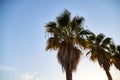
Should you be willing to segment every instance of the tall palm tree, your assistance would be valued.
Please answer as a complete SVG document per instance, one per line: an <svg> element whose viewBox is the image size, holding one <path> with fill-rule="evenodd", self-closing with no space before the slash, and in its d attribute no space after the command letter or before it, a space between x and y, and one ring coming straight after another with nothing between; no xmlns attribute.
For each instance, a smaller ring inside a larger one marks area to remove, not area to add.
<svg viewBox="0 0 120 80"><path fill-rule="evenodd" d="M111 65L110 62L111 54L109 53L112 53L108 50L110 49L111 38L107 37L107 39L104 35L104 34L101 33L97 35L97 36L93 34L93 35L89 37L89 43L90 41L89 46L90 51L85 55L89 55L88 54L90 55L90 59L93 61L96 61L97 60L101 68L102 67L105 71L107 75L108 79L108 80L112 80L112 77L109 71Z"/></svg>
<svg viewBox="0 0 120 80"><path fill-rule="evenodd" d="M67 72L66 73L66 80L72 80L72 72L76 70L78 63L82 53L81 51L81 47L84 46L85 46L86 42L86 34L87 36L90 32L87 30L85 30L82 26L82 22L83 24L84 19L83 17L75 16L71 21L70 17L71 19L70 12L68 10L64 10L64 12L57 17L56 20L57 21L48 22L45 27L46 27L46 31L49 35L50 33L47 43L46 50L57 50L58 52L57 51L57 56L58 60L62 67L63 71Z"/></svg>

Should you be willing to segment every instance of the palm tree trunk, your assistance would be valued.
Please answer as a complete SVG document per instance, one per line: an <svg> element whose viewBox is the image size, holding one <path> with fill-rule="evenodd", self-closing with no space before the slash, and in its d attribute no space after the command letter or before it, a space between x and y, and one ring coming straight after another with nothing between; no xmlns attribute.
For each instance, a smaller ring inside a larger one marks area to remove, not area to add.
<svg viewBox="0 0 120 80"><path fill-rule="evenodd" d="M105 70L106 74L107 74L108 80L113 80L111 75L109 71L107 70Z"/></svg>
<svg viewBox="0 0 120 80"><path fill-rule="evenodd" d="M66 70L66 80L72 80L72 72L70 70Z"/></svg>

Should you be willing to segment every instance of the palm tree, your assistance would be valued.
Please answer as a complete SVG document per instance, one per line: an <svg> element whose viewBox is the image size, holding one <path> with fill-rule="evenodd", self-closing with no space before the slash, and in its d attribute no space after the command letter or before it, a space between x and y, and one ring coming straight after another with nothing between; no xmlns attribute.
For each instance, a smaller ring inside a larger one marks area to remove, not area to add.
<svg viewBox="0 0 120 80"><path fill-rule="evenodd" d="M107 75L108 79L108 80L112 80L112 77L109 71L111 65L110 62L111 54L109 53L112 53L108 50L110 49L111 38L107 37L106 39L104 35L104 34L101 33L97 35L97 36L93 34L92 33L92 37L91 35L88 40L89 40L89 47L90 51L85 55L89 55L88 54L90 55L90 59L93 61L96 61L97 60L101 68L102 67L105 71Z"/></svg>
<svg viewBox="0 0 120 80"><path fill-rule="evenodd" d="M82 46L85 46L86 42L86 34L87 36L90 32L89 31L84 29L82 24L84 20L84 18L83 17L75 16L71 21L70 12L67 10L63 10L65 11L56 18L56 21L48 22L45 27L46 27L46 31L49 35L50 33L47 43L46 50L57 50L58 52L57 51L57 56L58 60L62 67L62 70L66 72L66 80L72 80L72 72L76 70L78 63L82 53L81 50Z"/></svg>

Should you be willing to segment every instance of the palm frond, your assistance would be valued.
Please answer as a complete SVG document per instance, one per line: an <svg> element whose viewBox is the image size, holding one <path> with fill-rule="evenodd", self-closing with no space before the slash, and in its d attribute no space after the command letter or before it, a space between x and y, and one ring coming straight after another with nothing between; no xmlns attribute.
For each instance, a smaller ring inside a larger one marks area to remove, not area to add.
<svg viewBox="0 0 120 80"><path fill-rule="evenodd" d="M110 51L114 53L116 52L116 48L115 44L110 44Z"/></svg>
<svg viewBox="0 0 120 80"><path fill-rule="evenodd" d="M48 22L45 27L49 27L53 28L56 27L56 22L52 21L54 22Z"/></svg>
<svg viewBox="0 0 120 80"><path fill-rule="evenodd" d="M106 47L109 43L110 45L111 38L108 37L104 39L101 45L101 46Z"/></svg>
<svg viewBox="0 0 120 80"><path fill-rule="evenodd" d="M76 16L75 19L75 21L77 25L82 25L83 21L85 20L84 17L82 17Z"/></svg>
<svg viewBox="0 0 120 80"><path fill-rule="evenodd" d="M46 27L46 32L51 33L52 33L56 34L58 30L57 29L56 23L54 22L51 22L47 23L45 27Z"/></svg>
<svg viewBox="0 0 120 80"><path fill-rule="evenodd" d="M97 35L96 39L96 43L98 46L103 39L104 39L105 35L101 33Z"/></svg>
<svg viewBox="0 0 120 80"><path fill-rule="evenodd" d="M60 27L64 27L67 26L70 21L70 12L68 10L64 10L64 11L61 15L57 17L57 23L58 23Z"/></svg>
<svg viewBox="0 0 120 80"><path fill-rule="evenodd" d="M82 35L92 34L91 33L91 31L87 30L83 30L79 33Z"/></svg>
<svg viewBox="0 0 120 80"><path fill-rule="evenodd" d="M118 45L117 47L117 51L119 52L120 55L120 45Z"/></svg>
<svg viewBox="0 0 120 80"><path fill-rule="evenodd" d="M60 44L59 39L55 37L50 37L47 42L47 44L46 51L50 49L50 50L53 49L54 49L54 50L59 48Z"/></svg>
<svg viewBox="0 0 120 80"><path fill-rule="evenodd" d="M75 17L74 17L70 23L70 24L72 31L77 31L78 32L82 30L83 29L82 24L84 20L84 18L82 17L77 16Z"/></svg>

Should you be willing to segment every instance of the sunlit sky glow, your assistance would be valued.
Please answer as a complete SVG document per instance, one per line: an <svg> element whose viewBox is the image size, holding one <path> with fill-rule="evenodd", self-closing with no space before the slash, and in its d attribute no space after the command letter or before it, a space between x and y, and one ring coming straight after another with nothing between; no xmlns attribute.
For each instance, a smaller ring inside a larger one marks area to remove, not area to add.
<svg viewBox="0 0 120 80"><path fill-rule="evenodd" d="M105 33L106 36L112 37L116 44L120 44L120 12L120 1L118 0L53 0L55 1L49 0L1 0L0 3L0 80L65 80L65 73L62 72L61 67L57 60L55 51L50 51L46 52L45 49L47 37L45 35L45 29L44 27L46 23L50 21L54 21L56 17L57 16L65 9L69 10L71 13L71 17L75 16L76 15L85 17L85 21L84 25L89 26L86 28L88 28L92 31L97 34L100 33ZM73 73L73 80L107 80L107 77L103 69L99 67L98 63L96 61L95 63L89 60L89 56L87 57L83 55L77 68L77 71ZM115 67L111 67L111 71L110 71L114 80L120 80L120 71L118 71Z"/></svg>

